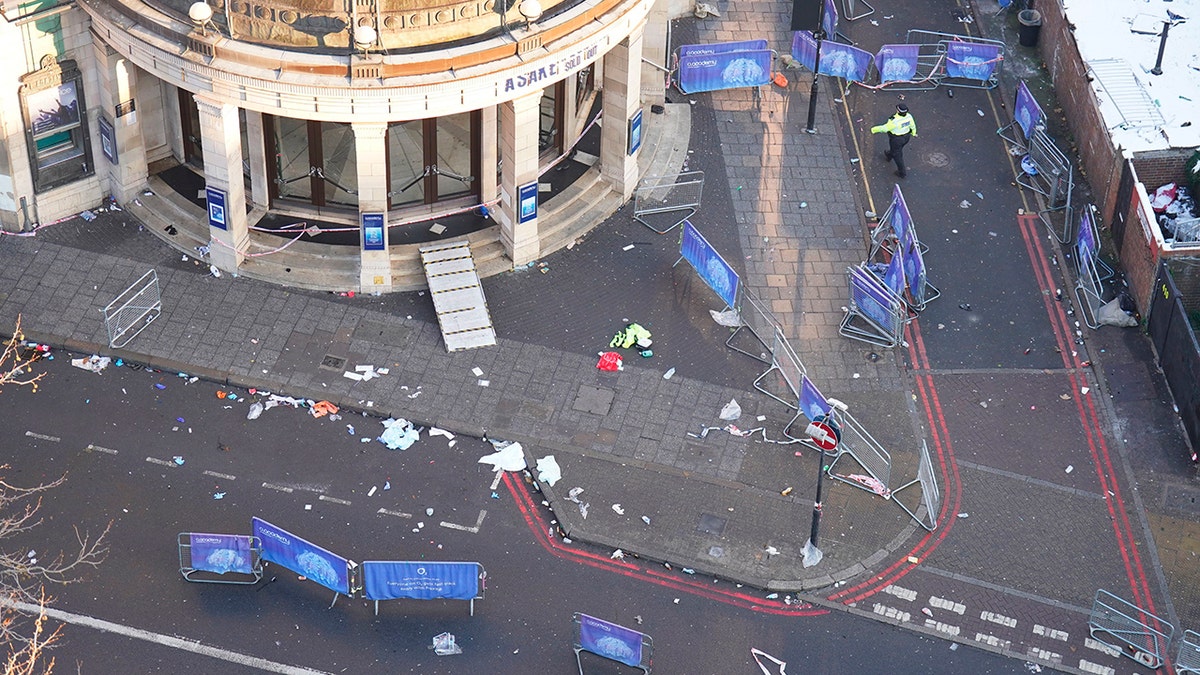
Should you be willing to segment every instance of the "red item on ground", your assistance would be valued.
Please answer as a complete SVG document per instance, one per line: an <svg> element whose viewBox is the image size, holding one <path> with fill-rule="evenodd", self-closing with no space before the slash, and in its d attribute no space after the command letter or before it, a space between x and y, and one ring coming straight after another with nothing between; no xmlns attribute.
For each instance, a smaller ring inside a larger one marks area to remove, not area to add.
<svg viewBox="0 0 1200 675"><path fill-rule="evenodd" d="M618 353L609 351L601 354L597 364L597 368L604 371L619 371L622 367L622 358Z"/></svg>

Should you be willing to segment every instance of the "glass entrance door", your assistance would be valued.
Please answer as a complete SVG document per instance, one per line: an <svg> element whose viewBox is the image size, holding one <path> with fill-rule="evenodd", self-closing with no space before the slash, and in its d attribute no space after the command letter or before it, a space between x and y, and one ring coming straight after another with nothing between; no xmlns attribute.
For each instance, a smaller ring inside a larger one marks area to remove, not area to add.
<svg viewBox="0 0 1200 675"><path fill-rule="evenodd" d="M269 171L273 178L271 189L272 198L306 203L319 207L331 205L354 207L358 206L356 151L353 129L350 124L314 121L268 116L264 116L264 132L271 150Z"/></svg>
<svg viewBox="0 0 1200 675"><path fill-rule="evenodd" d="M475 194L479 143L479 115L475 112L466 112L433 119L389 123L387 135L390 195L391 207L436 203L440 201Z"/></svg>
<svg viewBox="0 0 1200 675"><path fill-rule="evenodd" d="M180 112L180 122L183 145L184 163L191 164L202 168L204 163L200 121L198 109L192 93L182 88L177 88Z"/></svg>

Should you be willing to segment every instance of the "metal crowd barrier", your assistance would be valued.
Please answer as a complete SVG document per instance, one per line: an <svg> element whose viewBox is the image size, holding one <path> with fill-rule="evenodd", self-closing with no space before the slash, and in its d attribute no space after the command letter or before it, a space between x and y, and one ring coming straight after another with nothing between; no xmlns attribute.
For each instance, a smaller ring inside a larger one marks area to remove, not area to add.
<svg viewBox="0 0 1200 675"><path fill-rule="evenodd" d="M1098 589L1095 595L1093 606L1088 619L1089 632L1092 638L1118 651L1123 655L1148 668L1157 669L1163 665L1166 651L1169 646L1174 628L1172 624L1102 589ZM1165 626L1170 632L1165 633L1155 626Z"/></svg>
<svg viewBox="0 0 1200 675"><path fill-rule="evenodd" d="M772 359L763 355L773 349L774 336L781 330L783 325L766 306L764 302L759 299L748 289L743 289L742 294L742 303L738 310L739 326L733 330L725 344L729 349L748 356L765 363L772 363ZM732 344L737 336L744 328L759 342L763 349L758 353L751 353ZM745 311L748 304L750 311Z"/></svg>
<svg viewBox="0 0 1200 675"><path fill-rule="evenodd" d="M162 307L160 290L156 271L151 269L120 294L102 310L109 339L109 346L113 348L122 348L160 315Z"/></svg>
<svg viewBox="0 0 1200 675"><path fill-rule="evenodd" d="M692 171L664 176L649 176L644 178L634 192L634 218L658 234L664 234L675 228L697 212L701 201L704 178L703 171ZM648 216L678 212L686 212L681 216L671 216L663 221L672 223L665 228L646 218Z"/></svg>

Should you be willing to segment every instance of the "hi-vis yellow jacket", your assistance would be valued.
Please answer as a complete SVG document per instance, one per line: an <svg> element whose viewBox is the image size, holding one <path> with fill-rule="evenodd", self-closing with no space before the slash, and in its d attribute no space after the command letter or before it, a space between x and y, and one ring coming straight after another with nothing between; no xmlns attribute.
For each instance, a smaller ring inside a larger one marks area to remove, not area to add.
<svg viewBox="0 0 1200 675"><path fill-rule="evenodd" d="M900 136L911 133L913 137L917 136L915 120L910 113L896 113L883 124L875 126L871 128L871 133L883 133L885 132Z"/></svg>

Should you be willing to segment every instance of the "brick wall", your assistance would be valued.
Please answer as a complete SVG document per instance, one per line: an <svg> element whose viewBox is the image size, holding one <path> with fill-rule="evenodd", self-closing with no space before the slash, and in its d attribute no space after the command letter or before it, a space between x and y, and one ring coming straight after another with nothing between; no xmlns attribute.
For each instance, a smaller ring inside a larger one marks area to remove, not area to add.
<svg viewBox="0 0 1200 675"><path fill-rule="evenodd" d="M1159 248L1156 243L1157 228L1153 220L1153 215L1148 203L1141 200L1145 193L1136 189L1127 215L1120 261L1121 267L1125 273L1129 288L1129 293L1133 297L1139 313L1144 318L1148 313L1151 294L1153 290L1159 262Z"/></svg>
<svg viewBox="0 0 1200 675"><path fill-rule="evenodd" d="M1084 64L1060 0L1041 0L1035 5L1043 20L1039 41L1039 52L1049 72L1059 104L1066 116L1068 125L1077 142L1082 176L1087 179L1095 196L1099 213L1105 222L1112 214L1121 173L1122 157L1112 143L1089 80L1087 68Z"/></svg>
<svg viewBox="0 0 1200 675"><path fill-rule="evenodd" d="M1162 185L1172 182L1179 184L1185 184L1185 163L1194 151L1189 148L1171 148L1160 150L1150 151L1137 153L1133 160L1139 178L1145 186L1148 193L1153 194L1156 189Z"/></svg>

